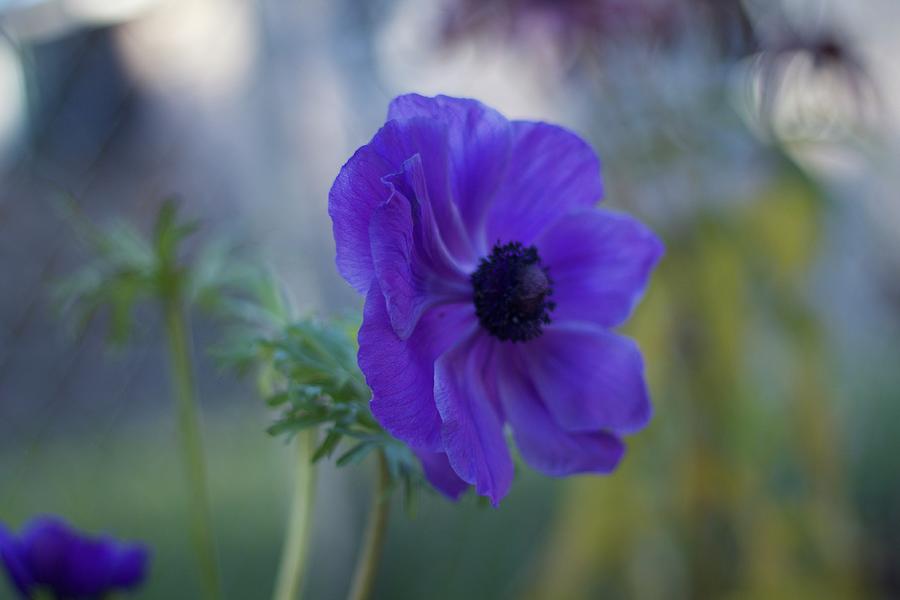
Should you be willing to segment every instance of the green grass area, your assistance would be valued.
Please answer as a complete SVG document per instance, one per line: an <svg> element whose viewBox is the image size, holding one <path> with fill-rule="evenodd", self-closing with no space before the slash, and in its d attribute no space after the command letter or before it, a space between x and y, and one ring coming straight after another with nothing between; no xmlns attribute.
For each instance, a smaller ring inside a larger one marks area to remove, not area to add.
<svg viewBox="0 0 900 600"><path fill-rule="evenodd" d="M201 597L187 523L187 497L173 423L165 420L113 431L90 439L57 439L34 445L33 452L0 458L0 519L16 528L35 513L58 513L80 528L147 542L154 550L152 573L148 584L134 597L148 599L191 599ZM394 504L385 557L377 586L377 598L501 598L517 595L526 583L553 513L555 483L529 474L520 478L500 511L484 506L470 495L457 506L430 492L420 493L413 515L406 514L398 501ZM252 600L270 597L289 500L292 453L282 439L274 439L262 432L267 419L258 412L207 420L206 432L215 525L227 599ZM320 471L307 598L343 598L348 584L369 499L369 463L337 471L328 465ZM0 598L12 597L9 590L0 586Z"/></svg>

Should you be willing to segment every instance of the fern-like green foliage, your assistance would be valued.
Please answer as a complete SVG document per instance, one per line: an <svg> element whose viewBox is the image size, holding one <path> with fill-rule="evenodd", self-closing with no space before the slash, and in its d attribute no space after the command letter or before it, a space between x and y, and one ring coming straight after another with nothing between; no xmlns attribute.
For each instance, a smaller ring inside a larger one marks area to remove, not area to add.
<svg viewBox="0 0 900 600"><path fill-rule="evenodd" d="M198 229L198 222L181 220L175 202L164 202L149 237L130 224L116 223L101 228L70 209L70 220L92 254L90 262L56 287L56 302L78 327L84 327L99 311L109 312L111 323L109 338L120 345L130 338L137 304L145 302L181 312L195 307L216 316L229 336L214 352L225 367L243 375L253 370L259 374L262 396L279 415L268 433L289 436L303 429L314 428L321 434L312 461L335 456L338 467L357 463L376 451L383 455L393 484L402 485L408 500L421 477L419 462L405 445L388 435L374 420L369 409L370 392L357 365L355 334L359 322L293 319L285 294L274 277L268 271L236 257L234 245L222 240L212 240L188 250L186 242Z"/></svg>
<svg viewBox="0 0 900 600"><path fill-rule="evenodd" d="M130 223L119 221L103 226L97 226L82 215L73 204L66 206L67 218L90 255L86 264L54 287L54 301L64 315L80 331L99 313L108 312L110 320L109 340L118 345L125 344L132 333L135 308L144 302L175 306L181 309L198 308L212 314L223 315L236 314L246 302L247 290L259 285L265 274L252 264L235 258L234 244L222 239L212 240L188 252L186 241L199 229L198 221L181 220L176 202L169 200L162 204L150 235L146 235Z"/></svg>
<svg viewBox="0 0 900 600"><path fill-rule="evenodd" d="M383 454L393 486L402 486L408 505L415 489L422 478L418 462L408 448L385 432L373 418L369 408L370 391L356 362L355 323L336 320L328 322L318 319L310 318L285 325L268 336L245 340L245 344L233 343L220 356L227 365L243 372L254 366L258 369L261 389L268 405L280 412L276 420L268 429L270 434L290 436L302 430L316 428L321 435L312 458L313 462L336 455L336 465L341 466L356 464L377 451Z"/></svg>

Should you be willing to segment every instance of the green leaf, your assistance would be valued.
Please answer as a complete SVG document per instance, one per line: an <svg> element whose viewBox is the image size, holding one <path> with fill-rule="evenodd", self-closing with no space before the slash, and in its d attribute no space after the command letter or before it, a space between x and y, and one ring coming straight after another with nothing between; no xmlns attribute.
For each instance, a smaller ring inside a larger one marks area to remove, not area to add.
<svg viewBox="0 0 900 600"><path fill-rule="evenodd" d="M317 449L313 455L312 460L313 463L317 462L322 458L326 456L330 457L333 452L341 440L342 435L331 430L326 436L323 442Z"/></svg>
<svg viewBox="0 0 900 600"><path fill-rule="evenodd" d="M283 391L275 394L271 396L266 399L266 404L271 407L276 407L282 405L286 403L290 400L290 395L287 391Z"/></svg>
<svg viewBox="0 0 900 600"><path fill-rule="evenodd" d="M351 464L356 464L366 457L369 453L377 447L376 443L368 442L361 442L353 447L338 458L336 462L337 466L345 466Z"/></svg>

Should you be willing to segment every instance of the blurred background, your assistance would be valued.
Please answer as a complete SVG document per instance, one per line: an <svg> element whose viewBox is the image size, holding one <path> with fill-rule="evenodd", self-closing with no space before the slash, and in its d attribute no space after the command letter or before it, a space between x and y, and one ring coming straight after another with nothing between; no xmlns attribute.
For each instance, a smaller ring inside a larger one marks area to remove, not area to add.
<svg viewBox="0 0 900 600"><path fill-rule="evenodd" d="M79 527L147 541L155 550L152 577L138 598L195 598L200 593L186 532L187 506L158 314L147 306L128 345L111 350L103 319L80 331L54 310L51 287L87 259L58 205L73 201L92 223L126 221L148 232L164 197L177 196L184 213L201 221L200 240L225 236L278 273L302 313L336 314L360 308L361 301L336 273L326 203L328 188L343 162L377 130L392 96L409 91L477 97L510 117L558 121L587 137L603 158L608 204L646 220L666 241L668 252L627 330L644 348L656 410L652 425L629 441L630 453L614 477L549 480L523 470L500 510L485 508L469 496L456 505L426 493L411 518L395 510L376 594L380 598L641 598L900 598L900 301L900 4L892 0L434 0L0 0L0 520L16 528L35 513L61 513ZM251 384L221 369L208 350L222 338L221 324L196 313L193 325L199 391L203 402L215 524L228 599L267 598L271 592L290 495L292 454L284 442L264 433L272 418ZM307 597L339 598L345 595L370 495L370 465L321 472Z"/></svg>

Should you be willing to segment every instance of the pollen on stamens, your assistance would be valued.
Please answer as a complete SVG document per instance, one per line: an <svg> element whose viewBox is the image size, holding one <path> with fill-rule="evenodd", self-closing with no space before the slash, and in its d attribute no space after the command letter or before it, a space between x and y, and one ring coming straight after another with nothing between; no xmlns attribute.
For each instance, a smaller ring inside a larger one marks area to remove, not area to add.
<svg viewBox="0 0 900 600"><path fill-rule="evenodd" d="M481 260L477 269L471 276L474 292L474 302L477 316L482 326L493 336L503 341L523 342L539 337L543 331L543 326L551 322L550 315L556 304L549 299L552 295L552 282L546 270L541 264L537 249L533 246L526 247L517 241L504 244L496 244L489 255Z"/></svg>

